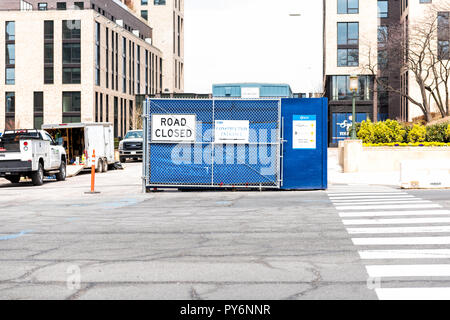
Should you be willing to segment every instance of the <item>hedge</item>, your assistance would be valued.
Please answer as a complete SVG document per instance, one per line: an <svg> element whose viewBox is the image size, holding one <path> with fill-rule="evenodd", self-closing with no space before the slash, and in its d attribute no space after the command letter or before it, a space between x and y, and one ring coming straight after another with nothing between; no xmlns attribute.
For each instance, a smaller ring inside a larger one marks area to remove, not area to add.
<svg viewBox="0 0 450 320"><path fill-rule="evenodd" d="M357 125L357 137L362 140L365 145L377 146L382 145L416 146L426 145L439 146L443 146L450 142L450 123L438 124L427 126L416 124L412 125L402 124L394 120L388 120L374 123L369 120L366 120Z"/></svg>

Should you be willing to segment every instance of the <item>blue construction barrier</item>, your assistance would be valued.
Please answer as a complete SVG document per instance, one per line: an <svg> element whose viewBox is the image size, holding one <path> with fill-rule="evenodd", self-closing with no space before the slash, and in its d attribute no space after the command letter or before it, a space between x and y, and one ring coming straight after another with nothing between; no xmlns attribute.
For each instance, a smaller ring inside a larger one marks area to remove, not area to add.
<svg viewBox="0 0 450 320"><path fill-rule="evenodd" d="M146 140L144 154L144 178L145 188L161 188L165 187L184 188L227 188L314 189L323 189L327 188L326 177L326 122L327 106L326 99L269 99L247 100L224 99L204 100L151 99L145 106L146 119L144 126ZM294 138L294 126L300 131L308 130L308 139ZM315 127L304 127L306 123ZM314 134L309 137L311 129Z"/></svg>

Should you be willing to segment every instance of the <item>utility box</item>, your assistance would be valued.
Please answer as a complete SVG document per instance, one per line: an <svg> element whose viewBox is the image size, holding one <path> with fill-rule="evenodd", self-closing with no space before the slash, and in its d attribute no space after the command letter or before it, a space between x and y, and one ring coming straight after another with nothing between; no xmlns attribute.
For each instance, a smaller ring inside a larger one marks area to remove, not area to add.
<svg viewBox="0 0 450 320"><path fill-rule="evenodd" d="M193 100L151 99L144 103L144 147L143 186L145 190L153 188L261 189L307 190L327 188L327 100L322 98L318 99L231 99Z"/></svg>

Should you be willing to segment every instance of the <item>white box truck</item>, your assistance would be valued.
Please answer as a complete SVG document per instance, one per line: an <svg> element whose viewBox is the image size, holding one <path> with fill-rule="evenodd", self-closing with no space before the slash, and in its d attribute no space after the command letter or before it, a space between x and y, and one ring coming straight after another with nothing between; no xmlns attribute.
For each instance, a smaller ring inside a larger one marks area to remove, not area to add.
<svg viewBox="0 0 450 320"><path fill-rule="evenodd" d="M59 140L66 150L68 163L67 172L68 177L74 176L83 170L92 168L90 160L95 149L95 154L96 160L95 164L96 172L108 172L108 166L114 164L115 160L114 153L114 143L113 124L109 123L68 123L66 124L46 124L42 125L42 129L50 133L57 141Z"/></svg>

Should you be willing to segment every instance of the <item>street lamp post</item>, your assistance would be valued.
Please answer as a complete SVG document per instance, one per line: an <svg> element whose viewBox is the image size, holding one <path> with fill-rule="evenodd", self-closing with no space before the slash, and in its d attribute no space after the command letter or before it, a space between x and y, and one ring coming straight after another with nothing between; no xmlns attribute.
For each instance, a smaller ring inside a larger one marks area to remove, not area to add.
<svg viewBox="0 0 450 320"><path fill-rule="evenodd" d="M359 86L358 80L358 76L354 75L350 75L350 89L353 93L352 102L352 120L351 137L352 141L357 139L356 126L356 96L358 89L358 84Z"/></svg>

